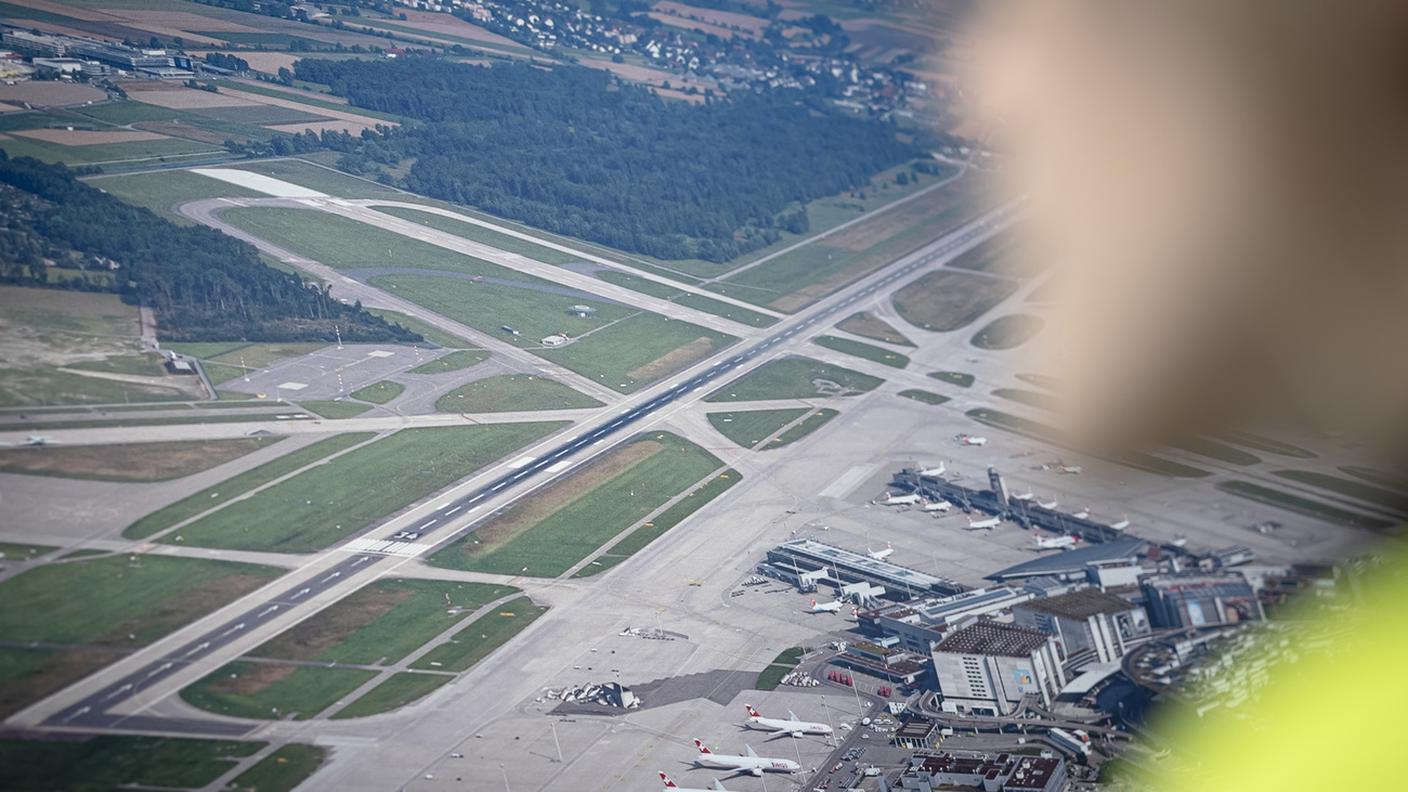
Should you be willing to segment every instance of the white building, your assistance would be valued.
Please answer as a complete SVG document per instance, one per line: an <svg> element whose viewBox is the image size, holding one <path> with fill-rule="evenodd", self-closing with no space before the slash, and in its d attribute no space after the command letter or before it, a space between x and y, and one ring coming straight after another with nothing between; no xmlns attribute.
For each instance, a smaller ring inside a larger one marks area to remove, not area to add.
<svg viewBox="0 0 1408 792"><path fill-rule="evenodd" d="M944 710L949 712L1000 715L1010 714L1024 695L1036 695L1044 705L1050 705L1065 683L1060 661L1059 648L1054 636L1028 628L985 619L949 635L933 650L933 663Z"/></svg>
<svg viewBox="0 0 1408 792"><path fill-rule="evenodd" d="M1117 596L1091 588L1022 603L1013 607L1014 622L1019 625L1055 635L1061 647L1063 660L1109 663L1125 655L1132 640L1150 633L1149 619L1143 608Z"/></svg>

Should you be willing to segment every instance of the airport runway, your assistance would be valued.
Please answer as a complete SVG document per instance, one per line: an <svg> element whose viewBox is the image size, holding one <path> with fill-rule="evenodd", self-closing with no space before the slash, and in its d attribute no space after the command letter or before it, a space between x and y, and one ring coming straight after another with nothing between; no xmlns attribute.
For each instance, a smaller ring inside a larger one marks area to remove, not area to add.
<svg viewBox="0 0 1408 792"><path fill-rule="evenodd" d="M542 473L556 473L568 467L573 457L586 451L602 450L607 441L680 398L714 383L812 326L895 284L898 280L939 260L949 258L1001 231L1016 211L1006 206L986 214L911 255L779 324L775 332L719 362L578 434L537 456L521 458L510 464L508 472L426 514L407 529L419 534L412 542L383 543L392 555L361 552L257 605L129 675L63 707L42 722L48 727L127 729L203 735L236 735L250 732L263 724L214 719L199 721L138 717L110 712L115 707L234 640L244 632L330 587L380 566L385 561L404 556L404 547L389 546L416 543L419 555L426 555L452 542L474 526L472 522L426 543L423 539L469 514L483 510L490 502L527 482ZM364 537L381 527L380 523L362 532ZM534 486L551 479L544 475Z"/></svg>

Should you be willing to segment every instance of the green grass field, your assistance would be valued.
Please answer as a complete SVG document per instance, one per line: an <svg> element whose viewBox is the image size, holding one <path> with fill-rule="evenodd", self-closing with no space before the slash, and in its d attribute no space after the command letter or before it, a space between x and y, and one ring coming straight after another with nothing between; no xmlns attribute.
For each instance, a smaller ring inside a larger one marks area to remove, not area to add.
<svg viewBox="0 0 1408 792"><path fill-rule="evenodd" d="M251 656L278 660L332 662L358 665L389 664L396 662L488 603L518 591L511 587L477 583L398 579L383 579L364 587L251 651Z"/></svg>
<svg viewBox="0 0 1408 792"><path fill-rule="evenodd" d="M305 720L313 717L376 676L374 671L353 668L296 666L234 661L179 691L181 698L193 706L219 715L268 720L289 718Z"/></svg>
<svg viewBox="0 0 1408 792"><path fill-rule="evenodd" d="M375 209L380 212L417 223L442 232L448 233L504 251L514 253L546 264L561 265L582 261L581 257L564 252L489 228L426 211L394 206L382 206Z"/></svg>
<svg viewBox="0 0 1408 792"><path fill-rule="evenodd" d="M376 404L385 404L391 401L401 394L406 389L403 384L388 380L382 380L354 391L349 395L353 398Z"/></svg>
<svg viewBox="0 0 1408 792"><path fill-rule="evenodd" d="M485 333L498 335L530 352L594 379L619 392L630 393L717 351L738 339L700 326L590 298L564 295L537 286L530 288L441 277L404 275L373 277L370 283ZM538 343L541 338L562 331L574 340L560 347L544 348ZM597 309L587 318L569 314L567 308L579 302ZM501 329L507 325L520 333L513 337Z"/></svg>
<svg viewBox="0 0 1408 792"><path fill-rule="evenodd" d="M979 348L997 351L1011 349L1021 345L1029 340L1041 330L1045 323L1040 317L1026 314L1010 314L993 320L972 337L970 343Z"/></svg>
<svg viewBox="0 0 1408 792"><path fill-rule="evenodd" d="M713 428L738 445L745 448L753 448L783 427L807 414L810 410L804 407L769 410L755 410L709 413L707 419Z"/></svg>
<svg viewBox="0 0 1408 792"><path fill-rule="evenodd" d="M901 397L918 401L931 405L940 405L949 401L949 397L929 391L920 389L905 389L896 394Z"/></svg>
<svg viewBox="0 0 1408 792"><path fill-rule="evenodd" d="M955 270L940 269L922 275L893 294L892 303L900 317L915 327L935 332L948 332L967 326L1015 292L1017 287L1016 281Z"/></svg>
<svg viewBox="0 0 1408 792"><path fill-rule="evenodd" d="M761 400L792 399L804 399L826 396L850 396L871 391L885 381L863 373L804 357L789 357L769 362L740 378L721 387L703 400L712 403Z"/></svg>
<svg viewBox="0 0 1408 792"><path fill-rule="evenodd" d="M417 374L439 374L457 371L473 366L488 359L489 355L487 351L476 349L464 349L455 351L411 369L408 373Z"/></svg>
<svg viewBox="0 0 1408 792"><path fill-rule="evenodd" d="M128 202L147 208L170 221L189 226L193 222L176 214L172 208L187 202L218 197L264 197L261 193L185 170L165 170L158 172L96 177L86 181L89 185L106 191Z"/></svg>
<svg viewBox="0 0 1408 792"><path fill-rule="evenodd" d="M909 363L909 357L874 345L835 336L824 335L813 339L813 343L826 348L895 368L905 369Z"/></svg>
<svg viewBox="0 0 1408 792"><path fill-rule="evenodd" d="M239 760L258 751L265 743L136 736L97 736L88 738L27 740L15 738L0 740L0 788L14 792L90 792L123 789L201 789L238 765ZM259 792L273 792L271 788L260 788Z"/></svg>
<svg viewBox="0 0 1408 792"><path fill-rule="evenodd" d="M537 606L526 596L505 603L497 611L488 613L472 622L448 641L434 648L411 664L413 669L464 672L511 639L547 611L547 607Z"/></svg>
<svg viewBox="0 0 1408 792"><path fill-rule="evenodd" d="M150 555L123 555L35 567L0 583L0 639L10 641L91 644L127 649L144 646L280 576L284 570L273 567L200 559Z"/></svg>
<svg viewBox="0 0 1408 792"><path fill-rule="evenodd" d="M461 479L480 468L566 424L559 422L538 422L457 427L406 429L343 455L323 465L315 466L241 501L199 519L160 541L206 547L293 552L311 552L325 547Z"/></svg>
<svg viewBox="0 0 1408 792"><path fill-rule="evenodd" d="M41 448L0 448L0 472L19 474L52 476L73 479L128 482L151 482L171 480L191 475L231 461L282 440L274 435L228 439L86 445L60 445Z"/></svg>
<svg viewBox="0 0 1408 792"><path fill-rule="evenodd" d="M1173 447L1195 454L1231 464L1243 466L1255 465L1263 461L1258 457L1244 450L1217 441L1209 438L1199 436L1186 438L1169 444Z"/></svg>
<svg viewBox="0 0 1408 792"><path fill-rule="evenodd" d="M972 386L975 381L975 377L971 374L953 371L939 371L931 373L927 376L955 386L967 388Z"/></svg>
<svg viewBox="0 0 1408 792"><path fill-rule="evenodd" d="M1402 514L1408 506L1408 497L1401 493L1373 486L1357 481L1314 471L1292 470L1277 470L1273 474L1284 479L1315 487L1344 496L1361 500Z"/></svg>
<svg viewBox="0 0 1408 792"><path fill-rule="evenodd" d="M326 758L327 749L312 745L291 743L282 746L234 778L230 786L239 792L291 792L318 769Z"/></svg>
<svg viewBox="0 0 1408 792"><path fill-rule="evenodd" d="M747 325L760 328L770 326L776 323L777 319L765 314L702 295L685 292L672 299L679 304L717 315Z"/></svg>
<svg viewBox="0 0 1408 792"><path fill-rule="evenodd" d="M123 537L131 539L144 539L176 524L225 503L238 496L326 457L374 437L374 433L349 433L329 437L280 457L178 501L140 519L124 530Z"/></svg>
<svg viewBox="0 0 1408 792"><path fill-rule="evenodd" d="M763 450L770 450L783 447L796 442L806 437L834 419L839 414L836 410L824 408L811 413L802 420L790 426L765 446Z"/></svg>
<svg viewBox="0 0 1408 792"><path fill-rule="evenodd" d="M333 720L363 717L383 713L405 706L422 698L453 679L452 675L444 674L413 672L400 672L392 675L382 683L331 716Z"/></svg>
<svg viewBox="0 0 1408 792"><path fill-rule="evenodd" d="M347 400L314 400L298 402L298 406L323 418L330 419L343 419L357 416L371 409L371 405Z"/></svg>
<svg viewBox="0 0 1408 792"><path fill-rule="evenodd" d="M391 310L376 308L366 308L369 312L421 335L430 343L439 346L452 349L472 349L477 348L477 344L466 339L447 332L419 319Z"/></svg>
<svg viewBox="0 0 1408 792"><path fill-rule="evenodd" d="M415 197L368 179L364 179L302 160L286 158L237 163L234 167L272 177L335 196L353 198L383 198L415 201ZM298 95L297 101L307 103L317 101ZM247 86L239 90L250 90ZM347 106L337 105L341 109Z"/></svg>
<svg viewBox="0 0 1408 792"><path fill-rule="evenodd" d="M4 542L0 542L0 558L12 561L22 561L31 560L40 556L56 551L57 547L39 545Z"/></svg>
<svg viewBox="0 0 1408 792"><path fill-rule="evenodd" d="M759 675L754 687L759 690L767 691L776 689L785 675L797 667L806 651L801 647L793 647L782 651Z"/></svg>
<svg viewBox="0 0 1408 792"><path fill-rule="evenodd" d="M730 468L715 476L649 521L643 524L575 573L574 578L589 577L604 571L624 561L689 517L743 479L738 472Z"/></svg>
<svg viewBox="0 0 1408 792"><path fill-rule="evenodd" d="M1355 512L1247 481L1234 480L1218 482L1215 486L1221 491L1308 517L1340 525L1377 531L1393 527L1396 523Z"/></svg>
<svg viewBox="0 0 1408 792"><path fill-rule="evenodd" d="M568 474L530 500L522 501L480 525L477 530L429 558L432 565L465 570L549 577L562 574L604 544L722 466L719 459L693 443L665 431L643 434Z"/></svg>
<svg viewBox="0 0 1408 792"><path fill-rule="evenodd" d="M566 409L598 407L600 402L552 379L540 376L524 374L513 374L490 377L465 384L441 396L435 404L438 412L469 413Z"/></svg>
<svg viewBox="0 0 1408 792"><path fill-rule="evenodd" d="M11 157L31 157L49 163L63 163L75 166L79 165L155 159L201 153L223 153L223 149L214 145L176 138L167 138L117 143L104 143L88 145L66 145L24 137L11 135L0 139L0 148Z"/></svg>
<svg viewBox="0 0 1408 792"><path fill-rule="evenodd" d="M1072 448L1070 440L1054 428L1029 419L988 408L978 408L965 412L967 416L987 425L1002 429L1059 447ZM1107 460L1149 473L1177 478L1203 478L1212 474L1208 471L1142 452L1130 451Z"/></svg>
<svg viewBox="0 0 1408 792"><path fill-rule="evenodd" d="M887 322L868 312L859 312L849 316L835 325L839 329L852 334L883 342L899 345L913 347L915 344Z"/></svg>
<svg viewBox="0 0 1408 792"><path fill-rule="evenodd" d="M1045 410L1058 410L1061 406L1060 399L1047 393L1019 388L997 388L992 391L993 395L1012 401Z"/></svg>

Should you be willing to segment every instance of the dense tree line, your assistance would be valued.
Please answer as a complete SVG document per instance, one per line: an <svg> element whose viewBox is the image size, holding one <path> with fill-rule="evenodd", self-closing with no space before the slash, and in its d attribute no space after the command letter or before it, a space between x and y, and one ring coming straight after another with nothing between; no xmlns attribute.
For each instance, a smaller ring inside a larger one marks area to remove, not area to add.
<svg viewBox="0 0 1408 792"><path fill-rule="evenodd" d="M425 122L369 139L343 157L342 166L363 173L384 173L383 166L413 161L402 183L414 191L473 206L549 230L663 258L729 259L777 240L781 221L789 228L806 228L807 219L797 204L860 187L876 173L921 154L914 145L900 141L889 123L843 116L786 91L692 105L663 99L644 87L620 81L599 70L563 65L547 69L514 62L483 67L424 58L405 58L390 62L303 60L294 65L297 78L328 85L354 105Z"/></svg>
<svg viewBox="0 0 1408 792"><path fill-rule="evenodd" d="M5 210L0 235L0 280L23 285L49 286L49 264L102 277L75 277L66 286L116 291L127 302L154 308L161 334L169 340L335 340L337 331L345 341L420 340L420 336L331 297L325 288L307 285L297 276L266 267L253 246L207 227L181 227L81 182L63 165L47 165L31 158L11 158L0 153L0 207Z"/></svg>

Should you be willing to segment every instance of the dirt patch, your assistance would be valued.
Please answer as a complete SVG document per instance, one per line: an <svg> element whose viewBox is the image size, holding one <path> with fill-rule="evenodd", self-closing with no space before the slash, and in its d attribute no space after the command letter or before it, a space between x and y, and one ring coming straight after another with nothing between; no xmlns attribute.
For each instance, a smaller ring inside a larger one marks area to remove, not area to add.
<svg viewBox="0 0 1408 792"><path fill-rule="evenodd" d="M651 381L673 371L713 350L713 341L707 337L699 337L669 352L653 361L628 372L627 376L638 381Z"/></svg>
<svg viewBox="0 0 1408 792"><path fill-rule="evenodd" d="M131 142L161 139L163 136L152 132L137 130L91 130L56 128L39 129L15 131L13 135L64 145L75 146Z"/></svg>
<svg viewBox="0 0 1408 792"><path fill-rule="evenodd" d="M256 695L293 673L298 666L287 665L263 664L246 664L243 672L236 676L226 675L208 686L210 693L247 696Z"/></svg>
<svg viewBox="0 0 1408 792"><path fill-rule="evenodd" d="M348 636L372 623L415 594L411 589L384 589L374 585L362 589L313 617L277 636L251 653L256 656L290 660L312 660L323 652L345 640Z"/></svg>
<svg viewBox="0 0 1408 792"><path fill-rule="evenodd" d="M555 484L531 499L522 501L477 530L474 535L479 544L470 543L464 547L470 555L480 555L493 551L571 503L663 449L663 444L650 440L640 440L610 453Z"/></svg>
<svg viewBox="0 0 1408 792"><path fill-rule="evenodd" d="M927 274L903 287L893 295L892 301L901 318L917 327L937 332L952 331L968 325L1016 291L1017 285L1014 281L994 276L986 276L951 270L939 270Z"/></svg>
<svg viewBox="0 0 1408 792"><path fill-rule="evenodd" d="M292 69L294 62L298 60L300 55L281 52L262 52L242 50L234 54L246 61L255 70L272 74L276 74L280 68ZM346 103L337 98L329 96L326 100L331 102ZM203 57L209 52L197 52L192 54Z"/></svg>
<svg viewBox="0 0 1408 792"><path fill-rule="evenodd" d="M122 444L87 446L50 446L0 450L0 471L8 473L57 476L71 478L134 482L163 481L182 477L212 468L276 442L278 438L258 437L225 440Z"/></svg>
<svg viewBox="0 0 1408 792"><path fill-rule="evenodd" d="M122 653L90 648L70 648L44 653L44 662L35 672L7 680L0 684L0 717L5 717L39 701L115 661Z"/></svg>

